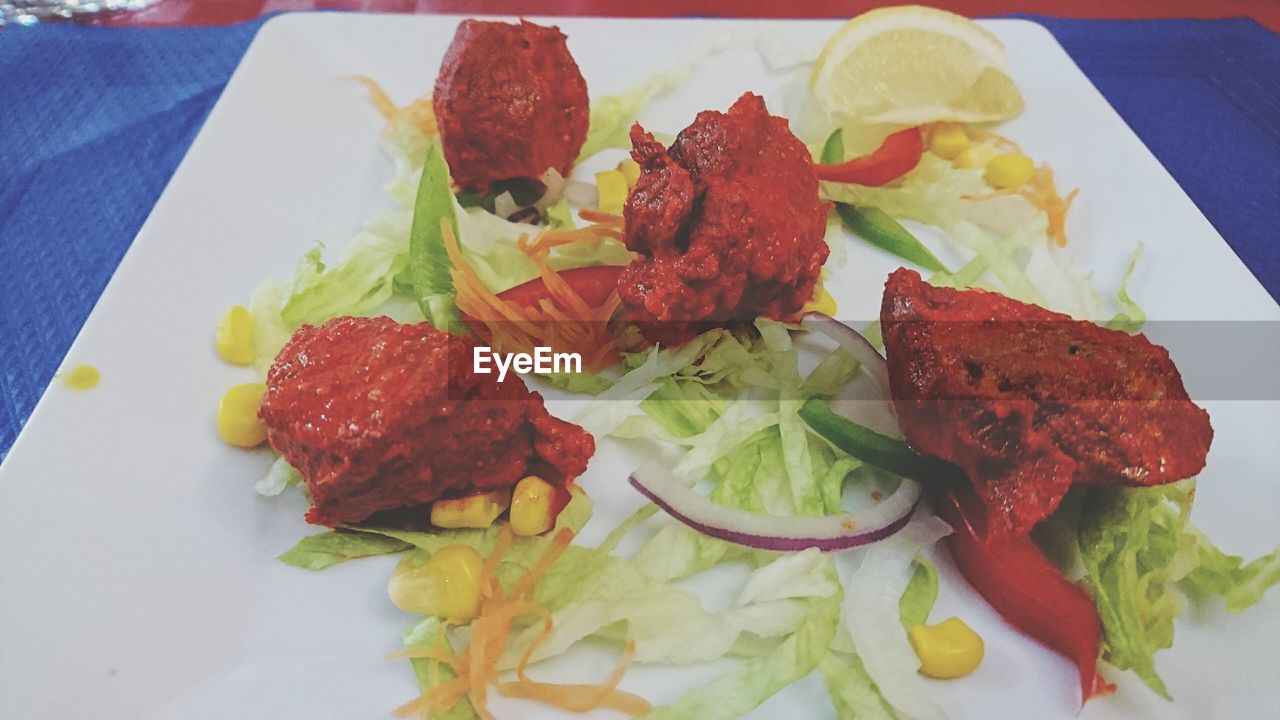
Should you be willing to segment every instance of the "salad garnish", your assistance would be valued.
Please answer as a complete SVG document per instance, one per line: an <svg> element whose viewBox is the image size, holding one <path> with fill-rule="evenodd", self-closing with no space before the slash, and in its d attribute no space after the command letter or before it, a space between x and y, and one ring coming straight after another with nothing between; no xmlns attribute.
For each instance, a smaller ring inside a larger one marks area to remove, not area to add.
<svg viewBox="0 0 1280 720"><path fill-rule="evenodd" d="M218 416L219 431L234 446L268 445L279 454L255 489L266 497L298 489L313 503L307 519L329 527L279 556L284 563L314 571L377 554L401 556L387 589L392 604L416 617L391 658L410 661L420 689L396 714L457 720L492 717L491 692L578 713L602 707L645 718L713 720L740 717L804 676L820 674L839 718L942 717L933 680L961 677L980 667L986 643L962 618L930 618L941 586L934 560L946 558L1008 623L1074 662L1085 701L1113 690L1103 673L1130 669L1160 695L1170 697L1153 662L1189 601L1216 596L1233 613L1258 602L1280 579L1280 550L1252 562L1221 552L1189 521L1196 481L1213 435L1206 414L1188 398L1169 354L1140 335L1145 316L1129 289L1139 275L1140 242L1110 300L1062 249L1077 190L1059 194L1052 169L991 126L1023 111L1000 40L964 17L910 6L870 12L845 24L811 64L808 99L817 124L802 131L748 89L727 111L705 110L674 136L637 123L651 99L678 91L702 60L727 46L720 37L620 95L588 97L586 83L559 30L528 22L462 21L430 95L400 107L370 78L356 77L387 124L381 142L397 168L386 189L398 207L371 220L336 262L307 251L290 282L268 281L219 324L219 356L255 368L265 381L233 388ZM889 276L879 320L863 328L835 320L839 267L853 238L852 252L888 252L910 265ZM659 706L629 688L632 666L699 664L729 658L734 669ZM543 346L581 355L586 372L515 377L468 372L472 351L529 352ZM538 664L593 639L617 654L613 670L567 685L535 679ZM578 482L597 447L642 451L647 463ZM550 415L537 388L592 397L573 422ZM710 610L684 581L706 578L737 591L729 605ZM586 524L626 514L595 548L576 540ZM596 514L591 494L612 479L609 513ZM797 46L788 68L812 52ZM615 508L619 488L633 505Z"/></svg>

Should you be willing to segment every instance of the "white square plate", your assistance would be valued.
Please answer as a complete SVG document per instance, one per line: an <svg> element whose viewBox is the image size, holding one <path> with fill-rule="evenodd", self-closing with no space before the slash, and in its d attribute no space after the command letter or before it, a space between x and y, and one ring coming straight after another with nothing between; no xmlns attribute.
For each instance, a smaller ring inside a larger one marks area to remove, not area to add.
<svg viewBox="0 0 1280 720"><path fill-rule="evenodd" d="M273 559L312 529L301 520L305 502L296 492L268 500L250 490L269 462L266 452L237 452L219 443L213 428L213 410L223 388L250 378L217 360L210 343L215 319L267 277L284 277L314 240L339 248L365 220L390 205L379 189L392 173L376 142L381 120L343 76L369 74L402 101L428 93L458 18L305 14L279 17L264 26L86 324L65 362L96 364L104 379L91 393L51 386L0 471L0 716L7 718L336 718L380 718L416 692L408 666L382 660L412 619L388 603L384 588L394 560L376 557L312 575ZM1062 186L1084 188L1071 216L1072 254L1110 291L1137 239L1148 247L1132 290L1152 318L1164 320L1280 320L1280 309L1044 28L1025 21L984 22L1005 41L1028 111L1004 129L1033 156L1053 163ZM1088 705L1083 717L1261 717L1280 709L1280 686L1273 682L1280 637L1280 596L1238 617L1214 607L1188 613L1158 666L1178 702L1165 705L1128 673L1110 672L1121 692ZM1197 504L1196 522L1228 551L1254 556L1280 544L1280 402L1207 402L1217 433ZM1076 714L1077 679L1070 664L1005 627L943 560L944 586L936 617L960 613L986 638L988 657L976 675L937 686L944 705L956 718L1069 718ZM831 22L750 22L558 19L594 96L620 91L648 74L675 64L688 48L712 33L759 31L807 39L815 51L837 25ZM642 115L648 127L676 132L704 108L724 109L745 89L762 93L776 113L786 109L787 74L770 74L751 50L738 47L703 63L684 87ZM848 263L831 285L845 317L873 318L892 258L851 241ZM603 449L582 481L598 505L585 539L595 540L640 500L622 481L629 463L617 450ZM632 670L624 685L661 704L726 668ZM757 717L835 717L819 681L809 678L768 702ZM590 648L554 663L577 677L598 675ZM499 717L543 717L541 709L495 702Z"/></svg>

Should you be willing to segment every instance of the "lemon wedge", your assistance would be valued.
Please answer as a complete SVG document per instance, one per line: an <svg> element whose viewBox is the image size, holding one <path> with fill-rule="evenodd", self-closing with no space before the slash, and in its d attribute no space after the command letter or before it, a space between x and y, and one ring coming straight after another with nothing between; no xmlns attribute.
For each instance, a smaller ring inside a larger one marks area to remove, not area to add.
<svg viewBox="0 0 1280 720"><path fill-rule="evenodd" d="M1009 74L1004 46L994 34L968 19L950 12L918 6L903 6L869 11L846 22L826 43L813 68L809 86L815 100L843 125L917 125L940 121L975 123L1001 121L1018 115L1024 108L1022 96Z"/></svg>

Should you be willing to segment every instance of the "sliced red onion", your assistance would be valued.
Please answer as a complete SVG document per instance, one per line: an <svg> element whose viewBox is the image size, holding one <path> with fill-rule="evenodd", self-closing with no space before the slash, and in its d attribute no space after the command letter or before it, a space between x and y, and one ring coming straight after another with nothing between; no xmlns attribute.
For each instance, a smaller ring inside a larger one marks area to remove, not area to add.
<svg viewBox="0 0 1280 720"><path fill-rule="evenodd" d="M542 216L536 208L532 207L521 208L510 214L507 218L510 222L516 223L537 224L540 222Z"/></svg>
<svg viewBox="0 0 1280 720"><path fill-rule="evenodd" d="M824 314L816 312L808 312L802 319L802 327L808 330L820 332L836 342L863 365L880 386L886 397L891 397L887 364L884 357L859 331Z"/></svg>
<svg viewBox="0 0 1280 720"><path fill-rule="evenodd" d="M629 482L652 502L680 522L703 534L743 546L772 551L791 552L814 548L824 551L835 551L874 543L889 537L903 528L910 519L921 497L921 487L906 477L891 495L872 507L835 516L805 517L765 515L721 505L695 491L659 464L650 461L631 474Z"/></svg>

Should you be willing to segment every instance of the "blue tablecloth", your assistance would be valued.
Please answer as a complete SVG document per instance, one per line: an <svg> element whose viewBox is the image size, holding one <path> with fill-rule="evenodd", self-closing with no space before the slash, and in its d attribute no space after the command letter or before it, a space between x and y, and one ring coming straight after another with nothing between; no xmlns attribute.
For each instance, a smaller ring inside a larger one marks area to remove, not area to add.
<svg viewBox="0 0 1280 720"><path fill-rule="evenodd" d="M130 29L54 25L0 32L0 459L7 452L92 307L263 20L224 28ZM1047 26L1096 85L1168 169L1274 297L1280 295L1280 38L1251 21L1088 21L1030 18Z"/></svg>

